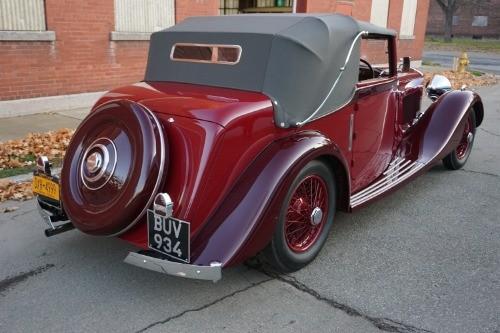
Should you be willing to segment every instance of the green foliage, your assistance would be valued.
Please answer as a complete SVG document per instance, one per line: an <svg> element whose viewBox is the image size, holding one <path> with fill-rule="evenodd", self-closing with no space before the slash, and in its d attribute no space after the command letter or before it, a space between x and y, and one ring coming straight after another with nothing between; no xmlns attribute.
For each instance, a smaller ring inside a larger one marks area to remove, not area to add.
<svg viewBox="0 0 500 333"><path fill-rule="evenodd" d="M34 162L33 165L29 166L25 166L12 168L8 168L0 169L0 179L19 175L23 174L32 173L36 166ZM62 159L60 158L55 158L51 160L52 166L53 168L60 167L62 164ZM30 154L18 159L21 161L25 160L28 161L33 161L33 163L36 159L36 156Z"/></svg>
<svg viewBox="0 0 500 333"><path fill-rule="evenodd" d="M429 61L425 60L423 62L422 60L422 65L427 66L441 66L441 64L439 63Z"/></svg>
<svg viewBox="0 0 500 333"><path fill-rule="evenodd" d="M18 168L6 169L0 170L0 179L19 175L24 174L30 173L33 171L34 167L22 167Z"/></svg>
<svg viewBox="0 0 500 333"><path fill-rule="evenodd" d="M442 49L462 51L469 52L469 51L490 52L495 52L500 53L500 40L496 39L483 39L479 40L470 38L458 37L453 38L451 42L445 42L443 38L432 36L427 36L425 42L426 48L435 49Z"/></svg>
<svg viewBox="0 0 500 333"><path fill-rule="evenodd" d="M484 73L479 71L473 70L468 71L473 75L477 77L483 76L484 74Z"/></svg>

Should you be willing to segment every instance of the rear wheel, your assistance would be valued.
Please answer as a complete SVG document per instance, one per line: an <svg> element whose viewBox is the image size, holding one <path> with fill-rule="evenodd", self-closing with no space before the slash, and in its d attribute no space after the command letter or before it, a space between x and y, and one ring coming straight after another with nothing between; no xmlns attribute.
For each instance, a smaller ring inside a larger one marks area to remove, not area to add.
<svg viewBox="0 0 500 333"><path fill-rule="evenodd" d="M472 148L474 140L476 129L476 125L475 114L473 110L470 110L469 115L466 121L461 140L456 148L448 155L443 159L443 163L446 168L452 170L457 170L463 167L467 161L470 155Z"/></svg>
<svg viewBox="0 0 500 333"><path fill-rule="evenodd" d="M264 252L265 260L280 272L290 272L298 270L312 261L323 247L334 219L335 208L335 186L334 179L329 169L324 163L317 161L311 161L302 169L292 184L281 207L279 220L271 242Z"/></svg>

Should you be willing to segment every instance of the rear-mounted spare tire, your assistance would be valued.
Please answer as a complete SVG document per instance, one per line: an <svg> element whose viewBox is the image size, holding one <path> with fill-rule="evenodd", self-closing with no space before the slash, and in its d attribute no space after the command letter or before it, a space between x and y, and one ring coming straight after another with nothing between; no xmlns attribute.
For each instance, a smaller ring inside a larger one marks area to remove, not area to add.
<svg viewBox="0 0 500 333"><path fill-rule="evenodd" d="M106 102L94 110L77 129L70 143L65 156L61 176L61 198L64 209L75 227L86 233L94 235L114 236L126 232L139 221L151 204L162 183L167 170L167 143L160 123L152 112L140 104L124 100Z"/></svg>

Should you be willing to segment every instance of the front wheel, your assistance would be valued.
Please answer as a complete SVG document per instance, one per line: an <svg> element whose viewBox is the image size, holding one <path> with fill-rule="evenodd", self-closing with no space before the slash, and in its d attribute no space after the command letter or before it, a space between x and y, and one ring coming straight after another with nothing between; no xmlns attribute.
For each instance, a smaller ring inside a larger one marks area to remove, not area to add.
<svg viewBox="0 0 500 333"><path fill-rule="evenodd" d="M312 261L322 248L326 240L334 218L335 211L336 195L334 178L326 165L319 161L311 161L301 170L293 182L282 204L278 223L271 242L264 252L265 259L277 270L281 272L291 272L302 268Z"/></svg>
<svg viewBox="0 0 500 333"><path fill-rule="evenodd" d="M464 129L461 140L456 148L448 155L443 159L443 163L446 168L452 170L457 170L463 167L467 161L471 152L474 140L476 129L476 123L475 114L473 110L469 110L469 115L465 124Z"/></svg>

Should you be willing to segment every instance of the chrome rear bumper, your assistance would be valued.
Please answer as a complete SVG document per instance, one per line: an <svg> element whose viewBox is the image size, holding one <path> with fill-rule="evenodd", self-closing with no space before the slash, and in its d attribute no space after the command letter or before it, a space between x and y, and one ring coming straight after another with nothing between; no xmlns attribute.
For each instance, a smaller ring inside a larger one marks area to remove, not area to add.
<svg viewBox="0 0 500 333"><path fill-rule="evenodd" d="M201 266L174 262L153 257L138 253L130 252L124 261L129 264L150 270L175 276L186 278L212 281L216 282L222 278L222 268L220 263L215 262L208 266Z"/></svg>

